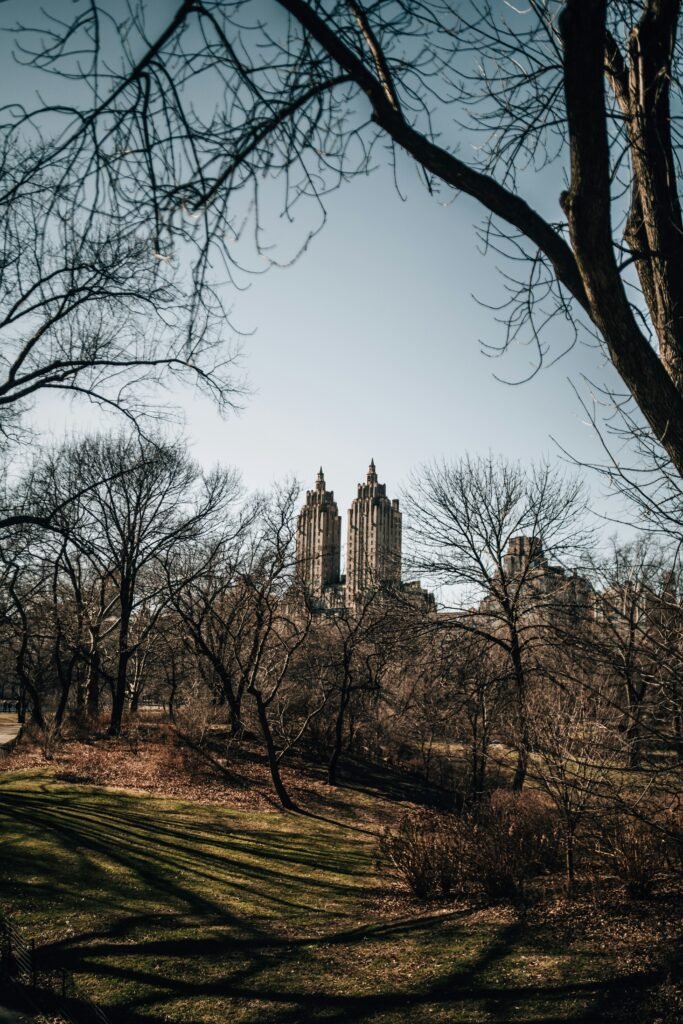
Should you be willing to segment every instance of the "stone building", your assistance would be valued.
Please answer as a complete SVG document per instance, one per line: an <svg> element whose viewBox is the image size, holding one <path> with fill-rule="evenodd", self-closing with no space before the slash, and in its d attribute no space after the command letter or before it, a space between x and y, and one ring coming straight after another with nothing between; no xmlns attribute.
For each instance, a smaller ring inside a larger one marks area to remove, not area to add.
<svg viewBox="0 0 683 1024"><path fill-rule="evenodd" d="M299 514L297 522L296 553L297 573L310 596L320 601L328 589L340 585L341 521L333 491L327 491L322 466L320 468L314 489L306 492L305 504Z"/></svg>
<svg viewBox="0 0 683 1024"><path fill-rule="evenodd" d="M536 617L551 616L561 613L592 618L594 614L595 597L590 583L575 572L567 572L562 566L549 563L540 538L527 535L520 535L509 538L508 546L502 558L502 570L495 583L493 590L480 604L479 611L499 614L501 595L504 589L518 607L516 612L525 615L531 613Z"/></svg>
<svg viewBox="0 0 683 1024"><path fill-rule="evenodd" d="M385 484L379 483L374 461L372 459L365 481L358 484L357 495L348 511L346 547L346 574L341 574L341 522L333 492L327 491L321 467L314 489L308 491L297 521L297 573L309 596L322 612L351 607L359 603L365 595L378 589L395 589L414 601L426 602L429 607L433 607L433 597L415 583L403 584L401 578L402 531L399 500L387 498Z"/></svg>
<svg viewBox="0 0 683 1024"><path fill-rule="evenodd" d="M347 600L353 601L373 587L401 583L401 516L398 499L390 500L386 495L386 484L379 484L374 459L369 467L365 483L358 483L357 496L353 501L348 513L346 575Z"/></svg>
<svg viewBox="0 0 683 1024"><path fill-rule="evenodd" d="M539 539L531 536L520 535L510 538L507 550L503 558L503 569L508 579L526 574L531 568L539 568L546 565L542 545Z"/></svg>

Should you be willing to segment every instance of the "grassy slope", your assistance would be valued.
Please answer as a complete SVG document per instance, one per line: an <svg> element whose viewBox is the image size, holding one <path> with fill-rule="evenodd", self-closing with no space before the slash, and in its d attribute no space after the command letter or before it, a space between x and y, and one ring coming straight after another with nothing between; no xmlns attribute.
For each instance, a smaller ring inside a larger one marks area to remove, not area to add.
<svg viewBox="0 0 683 1024"><path fill-rule="evenodd" d="M590 955L579 947L548 947L544 930L517 923L511 915L460 911L392 917L378 911L379 881L373 868L374 838L368 831L315 818L264 812L240 812L91 787L59 784L44 771L0 775L1 904L11 904L26 933L35 935L48 962L73 969L93 998L113 1008L115 1019L128 1022L192 1021L196 1022L401 1021L584 1021L625 1019L619 1006L628 990L608 952Z"/></svg>

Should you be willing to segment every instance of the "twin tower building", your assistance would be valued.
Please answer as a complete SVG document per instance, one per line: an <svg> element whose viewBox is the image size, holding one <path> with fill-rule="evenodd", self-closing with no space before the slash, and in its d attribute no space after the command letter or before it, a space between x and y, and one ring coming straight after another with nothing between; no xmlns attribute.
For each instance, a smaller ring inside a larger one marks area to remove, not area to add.
<svg viewBox="0 0 683 1024"><path fill-rule="evenodd" d="M327 491L322 467L318 474L315 489L306 492L306 499L297 520L297 572L309 595L320 607L329 609L351 607L376 587L401 586L401 514L398 500L386 498L386 484L379 483L373 459L370 464L365 483L358 484L357 495L349 508L346 547L346 575L341 575L341 521L333 491Z"/></svg>

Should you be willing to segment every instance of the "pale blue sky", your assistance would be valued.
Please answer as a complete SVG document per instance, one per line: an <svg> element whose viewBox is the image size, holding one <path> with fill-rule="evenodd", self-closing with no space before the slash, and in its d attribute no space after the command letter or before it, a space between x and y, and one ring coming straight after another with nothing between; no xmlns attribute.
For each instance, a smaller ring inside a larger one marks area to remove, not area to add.
<svg viewBox="0 0 683 1024"><path fill-rule="evenodd" d="M245 341L245 367L255 391L242 414L223 423L202 403L188 405L188 431L200 459L231 461L243 470L246 484L259 487L289 471L311 487L319 464L345 509L372 455L392 495L417 462L492 451L521 461L559 456L551 435L579 458L599 457L596 439L569 384L570 379L589 397L582 375L601 383L617 380L597 349L581 345L526 383L511 387L493 378L521 379L532 365L532 353L521 346L495 361L481 354L479 340L501 342L503 332L492 311L481 307L472 295L495 302L501 294L494 260L478 253L476 205L463 197L447 207L438 203L416 182L402 203L387 169L356 181L327 199L328 223L295 265L254 278L249 291L234 297L234 320L240 328L257 332Z"/></svg>
<svg viewBox="0 0 683 1024"><path fill-rule="evenodd" d="M528 374L532 353L520 347L495 362L480 354L479 339L499 343L503 334L491 310L478 306L471 293L494 303L502 297L495 259L478 254L474 226L481 218L476 205L462 196L448 206L429 196L407 164L402 173L407 200L401 202L387 167L347 185L326 200L328 224L294 266L254 277L247 292L224 293L236 326L254 334L244 340L244 369L254 390L241 414L221 421L207 402L182 391L172 397L185 416L187 433L195 454L203 463L227 462L240 469L248 488L262 488L290 473L310 487L321 462L342 509L347 507L372 455L392 497L418 462L490 451L524 461L558 455L550 435L581 459L599 457L597 441L567 380L572 380L589 397L582 374L601 384L617 381L598 349L581 345L527 383L512 388L495 380L494 373L516 380ZM63 399L42 397L34 420L54 436L66 427L98 425L92 408L78 415ZM528 195L554 217L561 182L527 178ZM275 243L288 230L276 220L270 235ZM16 0L4 9L18 11Z"/></svg>
<svg viewBox="0 0 683 1024"><path fill-rule="evenodd" d="M582 373L601 383L616 378L597 349L581 345L525 383L513 387L495 380L494 373L510 379L522 378L531 367L532 352L520 347L493 361L480 352L479 339L500 342L503 332L492 311L479 306L471 294L495 301L501 292L494 261L477 252L475 205L464 197L444 208L416 184L405 203L396 195L389 172L379 171L369 179L357 180L328 199L328 224L294 266L253 277L248 291L224 294L236 327L253 335L243 339L243 366L254 390L242 413L222 421L206 401L180 391L176 399L185 412L187 433L197 457L204 463L228 462L240 468L247 486L261 488L288 473L311 487L320 463L345 508L372 455L392 495L417 462L491 451L523 461L558 455L550 435L579 458L598 456L597 442L568 381L572 380L589 397ZM51 431L74 415L60 400L41 402L39 421L49 420ZM84 416L91 427L93 411Z"/></svg>

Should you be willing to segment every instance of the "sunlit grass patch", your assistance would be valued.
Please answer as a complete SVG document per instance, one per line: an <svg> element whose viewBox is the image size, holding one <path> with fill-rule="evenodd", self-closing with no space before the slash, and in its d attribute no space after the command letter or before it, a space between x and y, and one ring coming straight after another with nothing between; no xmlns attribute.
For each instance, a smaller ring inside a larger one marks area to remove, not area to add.
<svg viewBox="0 0 683 1024"><path fill-rule="evenodd" d="M0 775L0 818L3 868L0 895L5 906L11 905L24 932L35 937L44 962L73 970L83 987L121 1022L237 1022L370 1021L374 1024L432 1021L583 1021L612 1018L603 1015L619 969L608 952L596 957L576 946L550 945L540 926L527 926L513 911L473 913L462 907L422 909L409 903L384 916L381 897L384 881L376 871L374 836L365 828L304 816L261 811L240 811L94 787L58 783L45 771Z"/></svg>

